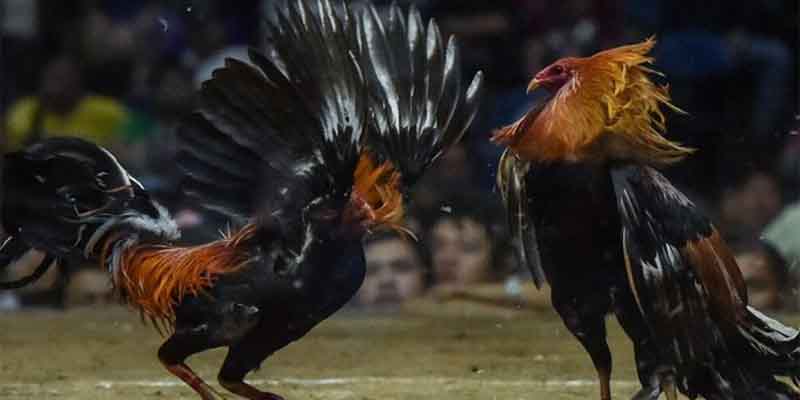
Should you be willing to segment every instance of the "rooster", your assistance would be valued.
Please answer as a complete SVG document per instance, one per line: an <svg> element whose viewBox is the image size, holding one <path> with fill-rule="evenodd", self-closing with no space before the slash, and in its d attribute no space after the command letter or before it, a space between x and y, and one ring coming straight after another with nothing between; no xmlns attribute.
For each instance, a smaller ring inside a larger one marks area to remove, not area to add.
<svg viewBox="0 0 800 400"><path fill-rule="evenodd" d="M395 6L380 14L371 5L358 12L327 0L310 3L298 0L286 6L269 26L274 58L253 50L248 63L231 58L203 84L197 109L183 120L177 131L180 145L179 162L186 174L185 193L229 218L234 227L218 241L191 247L176 246L179 232L169 215L107 150L78 139L52 138L5 156L3 224L8 236L1 251L7 263L32 253L44 257L30 278L2 284L6 289L30 282L53 264L72 259L95 261L108 270L118 295L169 337L157 352L162 365L207 400L220 395L185 364L187 357L211 348L229 348L217 379L224 389L248 399L281 399L247 384L243 379L273 353L301 337L348 302L360 286L366 271L361 239L371 231L402 228L405 197L427 168L464 135L476 112L482 84L480 72L467 86L461 80L458 47L452 38L445 44L435 23L424 24L415 8L404 14Z"/></svg>
<svg viewBox="0 0 800 400"><path fill-rule="evenodd" d="M800 377L799 331L771 319L749 306L746 288L734 258L716 228L693 203L656 170L689 156L693 150L665 138L665 109L682 112L672 104L666 87L653 83L650 52L655 43L652 38L639 43L606 50L585 58L562 58L537 73L527 89L545 89L550 95L515 123L497 130L491 140L506 147L500 161L497 184L503 197L520 262L530 269L536 286L549 282L553 307L590 356L599 377L601 399L611 399L610 379L613 361L606 340L605 317L612 310L633 343L638 373L642 386L633 399L657 399L663 392L671 400L680 392L691 398L724 399L800 399L797 390L775 377Z"/></svg>

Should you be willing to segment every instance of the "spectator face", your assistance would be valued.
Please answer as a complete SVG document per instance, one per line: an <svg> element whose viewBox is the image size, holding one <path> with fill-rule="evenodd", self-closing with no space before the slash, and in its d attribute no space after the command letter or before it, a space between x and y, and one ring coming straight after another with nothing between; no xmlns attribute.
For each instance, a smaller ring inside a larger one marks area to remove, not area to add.
<svg viewBox="0 0 800 400"><path fill-rule="evenodd" d="M469 218L465 218L458 220L450 218L442 218L432 227L432 258L435 278L437 284L449 284L466 285L489 281L492 277L491 270L491 242L485 227L481 224Z"/></svg>
<svg viewBox="0 0 800 400"><path fill-rule="evenodd" d="M781 307L780 287L780 283L771 266L769 257L761 251L754 250L737 253L735 257L743 275L748 291L749 302L753 307L761 309L776 309Z"/></svg>
<svg viewBox="0 0 800 400"><path fill-rule="evenodd" d="M424 289L424 270L417 253L412 244L405 239L393 237L368 244L365 250L367 269L366 278L358 295L359 303L367 305L378 305L397 304L421 294Z"/></svg>
<svg viewBox="0 0 800 400"><path fill-rule="evenodd" d="M776 216L780 209L781 203L781 195L776 180L771 176L760 172L752 175L742 186L723 194L721 208L724 220L738 229L750 232L758 232L770 221Z"/></svg>

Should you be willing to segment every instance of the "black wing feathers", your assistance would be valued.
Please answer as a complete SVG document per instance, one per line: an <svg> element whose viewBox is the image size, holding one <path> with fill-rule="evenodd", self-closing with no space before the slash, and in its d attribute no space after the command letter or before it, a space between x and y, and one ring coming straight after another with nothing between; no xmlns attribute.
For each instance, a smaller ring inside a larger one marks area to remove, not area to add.
<svg viewBox="0 0 800 400"><path fill-rule="evenodd" d="M715 352L724 346L719 328L714 324L707 300L708 295L695 270L683 253L684 247L690 242L711 236L713 230L710 222L698 212L693 204L654 170L647 167L626 166L613 169L611 173L623 230L622 234L627 270L631 286L641 310L661 348L673 350L670 355L678 365L690 361L699 363L712 362Z"/></svg>
<svg viewBox="0 0 800 400"><path fill-rule="evenodd" d="M463 91L457 43L452 37L444 47L438 27L432 20L425 30L418 11L413 6L406 19L396 5L389 8L388 17L382 18L373 6L364 9L361 21L361 59L371 95L372 124L368 144L382 161L389 160L399 169L407 186L413 184L431 164L461 138L475 116L482 87L482 73L476 74L467 89Z"/></svg>
<svg viewBox="0 0 800 400"><path fill-rule="evenodd" d="M301 1L292 2L287 9L278 11L277 22L268 26L276 59L269 59L255 50L250 52L252 65L236 60L227 60L225 67L214 72L213 77L202 86L199 109L178 128L182 151L181 164L187 175L185 191L202 202L206 207L221 212L241 224L264 209L272 212L294 205L306 205L315 196L345 197L351 187L367 117L366 87L354 54L356 30L351 13L346 7L334 8L330 1L324 0L308 5Z"/></svg>
<svg viewBox="0 0 800 400"><path fill-rule="evenodd" d="M769 318L747 305L747 294L742 277L734 258L711 223L688 199L652 168L629 165L613 168L611 173L623 229L622 236L629 282L641 311L663 356L675 364L680 379L690 379L680 384L686 393L723 395L727 398L785 398L774 395L792 390L774 379L772 375L789 376L796 379L800 371L800 332ZM691 376L715 376L713 382L691 382Z"/></svg>

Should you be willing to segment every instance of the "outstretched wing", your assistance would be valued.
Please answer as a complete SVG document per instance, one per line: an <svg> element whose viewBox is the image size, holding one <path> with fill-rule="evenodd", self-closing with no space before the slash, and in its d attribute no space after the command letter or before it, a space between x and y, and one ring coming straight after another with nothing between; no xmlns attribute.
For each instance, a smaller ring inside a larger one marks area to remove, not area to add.
<svg viewBox="0 0 800 400"><path fill-rule="evenodd" d="M517 157L511 150L507 149L501 157L498 168L497 183L504 203L507 216L508 224L513 241L513 247L520 263L528 267L531 272L533 280L537 288L541 288L546 279L541 262L536 235L534 221L531 215L530 200L526 185L526 177L531 167L530 163Z"/></svg>
<svg viewBox="0 0 800 400"><path fill-rule="evenodd" d="M360 59L370 91L371 125L367 143L379 164L388 160L399 170L406 187L413 185L428 167L462 137L476 114L482 87L482 73L477 73L468 86L463 86L458 48L455 39L451 37L444 46L439 29L434 21L430 21L426 28L418 11L413 6L406 17L397 6L388 7L383 16L370 4L360 16Z"/></svg>
<svg viewBox="0 0 800 400"><path fill-rule="evenodd" d="M181 149L180 163L187 176L185 191L208 208L222 213L235 221L243 223L264 209L274 212L290 207L302 207L322 195L344 197L350 189L360 149L361 138L366 122L366 88L354 53L356 30L351 12L346 7L334 8L329 0L320 0L309 6L303 1L292 1L268 27L277 59L269 59L257 51L250 51L250 64L229 58L224 68L215 71L212 78L202 85L198 109L180 125L178 132Z"/></svg>

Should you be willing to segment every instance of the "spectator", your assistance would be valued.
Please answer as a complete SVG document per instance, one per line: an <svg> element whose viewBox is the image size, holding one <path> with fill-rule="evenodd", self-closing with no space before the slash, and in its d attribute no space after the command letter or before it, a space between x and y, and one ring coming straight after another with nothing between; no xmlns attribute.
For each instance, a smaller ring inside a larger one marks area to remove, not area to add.
<svg viewBox="0 0 800 400"><path fill-rule="evenodd" d="M773 310L785 308L795 308L796 302L792 300L793 295L790 289L793 287L786 264L777 251L765 243L758 241L745 241L731 244L735 258L743 276L748 291L749 305L762 310Z"/></svg>
<svg viewBox="0 0 800 400"><path fill-rule="evenodd" d="M775 176L764 170L749 171L727 188L723 189L720 201L720 221L726 234L733 239L756 236L779 212L782 204L782 198L779 184Z"/></svg>
<svg viewBox="0 0 800 400"><path fill-rule="evenodd" d="M764 230L762 239L778 252L783 260L787 263L788 268L795 278L797 278L797 266L800 261L800 203L795 203L786 207L774 221L770 222Z"/></svg>
<svg viewBox="0 0 800 400"><path fill-rule="evenodd" d="M549 290L536 290L531 283L528 271L516 271L518 266L511 248L499 226L503 221L498 213L494 213L491 208L486 208L486 202L478 202L462 201L470 207L445 205L449 213L441 217L432 227L430 236L431 252L435 285L431 289L432 296L439 301L458 300L498 307L515 309L526 308L540 309L549 307Z"/></svg>
<svg viewBox="0 0 800 400"><path fill-rule="evenodd" d="M394 232L385 232L376 234L369 238L365 245L365 250L367 269L366 278L357 296L358 304L369 306L396 306L404 301L422 294L426 286L426 271L413 241Z"/></svg>
<svg viewBox="0 0 800 400"><path fill-rule="evenodd" d="M455 195L441 204L441 214L431 227L428 234L434 283L438 286L443 285L462 287L479 283L503 281L508 271L499 270L497 263L498 259L497 244L502 242L500 238L502 220L500 213L496 212L496 202L482 196L464 193Z"/></svg>
<svg viewBox="0 0 800 400"><path fill-rule="evenodd" d="M119 134L128 117L128 112L124 105L111 98L88 94L84 90L80 68L76 60L68 56L62 55L51 60L45 68L40 78L39 92L37 96L23 98L14 103L8 111L6 118L7 138L9 147L13 149L45 137L60 135L79 136L104 146L112 146L117 143Z"/></svg>

